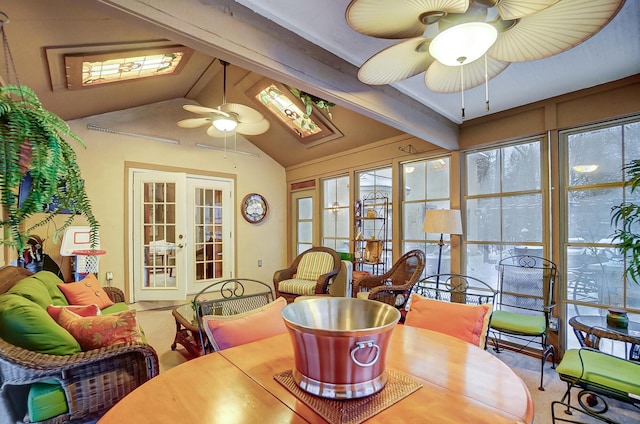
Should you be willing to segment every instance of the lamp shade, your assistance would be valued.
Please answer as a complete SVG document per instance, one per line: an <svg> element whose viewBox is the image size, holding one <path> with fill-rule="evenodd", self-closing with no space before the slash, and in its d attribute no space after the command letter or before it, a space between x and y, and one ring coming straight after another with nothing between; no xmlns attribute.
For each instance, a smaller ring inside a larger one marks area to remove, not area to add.
<svg viewBox="0 0 640 424"><path fill-rule="evenodd" d="M227 118L228 117L220 117L214 119L212 123L214 127L220 131L228 132L234 130L238 124L237 120L236 120L231 117Z"/></svg>
<svg viewBox="0 0 640 424"><path fill-rule="evenodd" d="M431 209L426 211L424 223L424 232L429 233L453 234L460 235L462 234L462 227L460 210L441 210Z"/></svg>
<svg viewBox="0 0 640 424"><path fill-rule="evenodd" d="M472 62L484 55L497 39L497 32L496 28L489 24L482 22L469 22L454 26L445 30L436 36L429 46L429 51L432 56L441 63L448 66L461 66Z"/></svg>

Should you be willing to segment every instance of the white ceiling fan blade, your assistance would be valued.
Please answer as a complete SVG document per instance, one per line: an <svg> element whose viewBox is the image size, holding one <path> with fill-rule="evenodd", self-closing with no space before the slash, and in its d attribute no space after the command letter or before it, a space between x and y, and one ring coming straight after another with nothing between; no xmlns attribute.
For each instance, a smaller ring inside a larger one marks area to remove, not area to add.
<svg viewBox="0 0 640 424"><path fill-rule="evenodd" d="M228 117L228 114L218 109L206 107L195 105L183 105L183 108L188 111L193 113L209 115L207 114L215 114L223 116Z"/></svg>
<svg viewBox="0 0 640 424"><path fill-rule="evenodd" d="M221 110L230 114L234 114L237 116L238 122L258 122L264 119L263 115L259 112L252 108L241 104L231 103L227 103L220 106Z"/></svg>
<svg viewBox="0 0 640 424"><path fill-rule="evenodd" d="M195 128L203 126L207 124L211 125L212 119L210 118L191 118L189 119L185 119L177 122L177 125L182 128Z"/></svg>
<svg viewBox="0 0 640 424"><path fill-rule="evenodd" d="M462 66L449 66L441 64L440 62L434 61L425 74L425 83L430 90L440 93L452 93L461 91L461 83L460 79L462 70ZM464 89L466 90L485 83L485 75L484 56L464 66ZM503 71L510 64L507 62L503 62L487 57L487 74L489 79L493 78Z"/></svg>
<svg viewBox="0 0 640 424"><path fill-rule="evenodd" d="M434 60L429 53L429 40L423 37L416 37L411 39L404 41L383 50L373 56L362 65L358 73L359 80L366 84L373 85L389 84L398 81L411 77L425 71Z"/></svg>
<svg viewBox="0 0 640 424"><path fill-rule="evenodd" d="M222 131L218 130L215 126L211 125L211 126L207 128L206 132L208 136L215 138L220 138L225 136L225 133L226 132ZM230 131L226 133L228 135L234 132Z"/></svg>
<svg viewBox="0 0 640 424"><path fill-rule="evenodd" d="M563 0L541 11L522 18L512 27L499 34L495 44L489 49L488 54L492 57L502 61L515 62L536 60L552 56L567 50L581 43L596 33L609 22L622 6L625 0Z"/></svg>
<svg viewBox="0 0 640 424"><path fill-rule="evenodd" d="M240 134L247 135L257 135L262 134L268 130L270 126L269 120L263 119L262 121L254 122L239 122L236 128L236 132Z"/></svg>
<svg viewBox="0 0 640 424"><path fill-rule="evenodd" d="M422 35L426 27L424 21L428 15L434 12L457 13L463 13L469 8L469 0L417 0L400 2L384 0L353 0L349 5L346 11L346 21L356 31L374 37L395 39L416 37Z"/></svg>
<svg viewBox="0 0 640 424"><path fill-rule="evenodd" d="M502 19L507 20L512 20L521 18L527 16L545 9L553 4L558 2L560 0L502 0L495 6Z"/></svg>

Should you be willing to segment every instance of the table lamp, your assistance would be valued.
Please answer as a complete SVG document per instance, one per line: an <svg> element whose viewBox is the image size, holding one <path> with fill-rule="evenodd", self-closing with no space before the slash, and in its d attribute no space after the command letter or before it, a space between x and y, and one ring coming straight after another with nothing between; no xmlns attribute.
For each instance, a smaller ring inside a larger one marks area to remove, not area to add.
<svg viewBox="0 0 640 424"><path fill-rule="evenodd" d="M462 235L462 227L460 210L443 210L430 209L426 211L423 229L425 233L440 233L438 263L437 270L437 274L440 274L441 266L442 247L444 246L443 233L458 235ZM438 286L439 280L439 275L436 282L436 286Z"/></svg>

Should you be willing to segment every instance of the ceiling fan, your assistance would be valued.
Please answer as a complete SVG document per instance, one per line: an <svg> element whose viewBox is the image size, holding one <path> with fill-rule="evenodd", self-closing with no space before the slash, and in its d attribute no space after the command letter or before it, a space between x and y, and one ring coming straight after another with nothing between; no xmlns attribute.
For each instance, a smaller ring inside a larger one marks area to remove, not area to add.
<svg viewBox="0 0 640 424"><path fill-rule="evenodd" d="M261 113L250 107L240 104L226 102L226 73L229 63L221 60L220 61L223 67L223 103L216 108L212 108L194 105L184 105L183 108L187 111L201 115L205 117L185 119L177 122L178 126L184 128L195 128L208 125L207 134L212 137L222 137L230 132L234 131L239 134L246 135L258 135L267 131L270 125L268 120L265 119Z"/></svg>
<svg viewBox="0 0 640 424"><path fill-rule="evenodd" d="M346 21L354 30L373 37L391 39L406 39L373 55L359 68L358 77L362 82L372 85L390 84L425 72L425 83L430 90L441 93L463 92L462 114L464 119L464 89L476 87L501 73L510 63L541 59L561 53L581 43L599 31L617 14L625 0L418 0L390 2L386 0L352 0L346 11ZM487 111L489 105L487 88Z"/></svg>

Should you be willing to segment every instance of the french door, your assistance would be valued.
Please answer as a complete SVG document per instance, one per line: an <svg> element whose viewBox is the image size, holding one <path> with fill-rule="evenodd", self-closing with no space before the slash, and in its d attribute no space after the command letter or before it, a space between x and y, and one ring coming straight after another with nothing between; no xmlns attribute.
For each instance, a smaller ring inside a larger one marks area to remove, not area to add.
<svg viewBox="0 0 640 424"><path fill-rule="evenodd" d="M193 294L217 279L233 277L234 262L233 253L233 185L231 180L191 176L183 173L141 170L132 170L132 196L130 217L132 232L131 242L132 290L135 301L172 300L185 300L188 294Z"/></svg>

